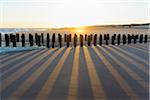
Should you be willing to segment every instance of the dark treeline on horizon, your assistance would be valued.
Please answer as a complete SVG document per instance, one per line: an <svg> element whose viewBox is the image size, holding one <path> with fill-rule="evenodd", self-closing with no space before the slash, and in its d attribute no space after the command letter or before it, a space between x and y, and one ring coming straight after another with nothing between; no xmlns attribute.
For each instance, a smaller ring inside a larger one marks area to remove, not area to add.
<svg viewBox="0 0 150 100"><path fill-rule="evenodd" d="M28 42L31 47L35 45L39 46L47 46L47 48L51 48L49 47L55 48L56 46L56 41L60 48L61 48L63 43L68 47L72 46L71 45L72 42L74 47L75 47L79 44L82 48L84 44L85 45L90 46L93 44L95 46L99 45L102 46L103 44L108 45L110 44L115 45L125 44L138 43L147 43L148 41L148 36L147 34L143 35L144 34L137 35L139 34L134 35L128 34L112 34L110 37L110 34L98 34L100 35L94 34L80 34L78 37L77 34L71 35L73 34L67 34L61 35L60 33L56 35L54 32L51 37L49 33L46 34L46 40L43 33L39 34L35 33L36 34L29 34L28 37L24 34L20 34L16 33L17 34L4 34L5 46L7 47L11 46L10 45L11 42L13 47L17 47L17 44L18 42L21 43L21 46L24 47L26 46L26 38L28 38ZM2 45L2 35L0 32L0 48Z"/></svg>

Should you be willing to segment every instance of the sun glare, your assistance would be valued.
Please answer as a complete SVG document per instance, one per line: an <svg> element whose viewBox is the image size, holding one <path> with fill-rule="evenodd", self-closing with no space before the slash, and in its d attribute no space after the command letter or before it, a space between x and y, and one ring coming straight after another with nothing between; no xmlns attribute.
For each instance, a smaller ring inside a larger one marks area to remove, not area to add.
<svg viewBox="0 0 150 100"><path fill-rule="evenodd" d="M85 30L81 29L77 29L76 32L83 32Z"/></svg>
<svg viewBox="0 0 150 100"><path fill-rule="evenodd" d="M75 29L75 32L78 34L84 34L85 30L83 27L79 27Z"/></svg>

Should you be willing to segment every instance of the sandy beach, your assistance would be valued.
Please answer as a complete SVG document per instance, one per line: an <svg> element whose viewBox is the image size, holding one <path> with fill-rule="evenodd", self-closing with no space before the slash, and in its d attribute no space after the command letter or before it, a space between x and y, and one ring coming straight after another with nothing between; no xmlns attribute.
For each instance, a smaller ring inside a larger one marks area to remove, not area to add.
<svg viewBox="0 0 150 100"><path fill-rule="evenodd" d="M91 100L95 99L102 100L106 99L111 100L127 100L131 99L136 100L138 99L143 100L148 100L149 94L148 90L149 88L149 43L145 44L140 44L136 44L115 46L113 45L96 46L88 47L89 46L79 47L75 48L71 47L68 48L64 47L60 49L59 48L49 49L36 50L23 52L13 52L5 54L0 55L0 59L1 67L0 65L1 87L0 92L2 100L68 100L72 100L76 99L81 100Z"/></svg>

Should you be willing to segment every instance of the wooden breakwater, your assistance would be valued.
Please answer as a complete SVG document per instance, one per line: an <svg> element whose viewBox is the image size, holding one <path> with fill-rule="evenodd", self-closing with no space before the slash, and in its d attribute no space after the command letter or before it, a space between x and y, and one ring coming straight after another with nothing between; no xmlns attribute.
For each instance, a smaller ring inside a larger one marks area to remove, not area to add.
<svg viewBox="0 0 150 100"><path fill-rule="evenodd" d="M12 47L17 47L17 43L20 43L22 47L24 47L26 46L26 42L28 42L28 45L32 47L33 46L35 45L40 47L41 46L46 46L48 48L54 48L59 46L61 48L62 46L66 46L67 47L72 46L77 47L75 46L80 45L82 47L84 45L90 46L92 45L96 46L98 45L102 46L103 45L107 45L111 44L113 45L128 44L135 43L133 44L140 43L147 43L149 39L149 38L148 34L135 34L137 35L131 34L111 34L111 37L110 34L79 34L81 35L73 34L75 35L69 34L65 34L63 35L59 33L59 34L52 33L51 37L49 33L43 34L45 33L37 34L38 33L32 34L28 34L28 36L23 33L21 34L18 33L14 34L3 34L3 39L2 38L2 34L0 32L0 48L2 45L2 39L6 48L7 47L9 47L11 43L12 45Z"/></svg>

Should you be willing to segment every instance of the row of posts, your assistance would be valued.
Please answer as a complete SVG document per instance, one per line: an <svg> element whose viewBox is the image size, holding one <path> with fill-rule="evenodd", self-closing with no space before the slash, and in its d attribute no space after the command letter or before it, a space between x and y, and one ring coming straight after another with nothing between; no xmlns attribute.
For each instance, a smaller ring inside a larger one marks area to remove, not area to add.
<svg viewBox="0 0 150 100"><path fill-rule="evenodd" d="M128 35L122 34L124 35L118 34L119 35L114 34L111 36L108 34L99 34L99 36L96 34L92 35L94 34L87 35L87 34L84 35L80 34L79 39L77 35L78 34L74 34L74 36L72 39L72 35L70 34L64 34L64 41L66 44L68 48L73 39L73 44L75 48L77 45L78 40L79 40L81 48L83 45L85 40L88 46L91 46L92 43L95 47L98 43L101 47L102 44L108 45L110 40L111 40L111 44L114 45L117 43L118 46L119 44L120 46L121 40L123 44L131 44L133 40L133 43L138 43L136 42L143 43L147 43L148 39L148 35L147 34L143 35L143 34L138 35L134 35L126 34ZM25 41L26 43L25 34L21 34L17 33L19 34L4 34L5 40L5 46L8 47L10 46L10 42L12 42L13 46L13 47L17 47L16 43L19 42L21 42L22 47L25 47ZM38 46L40 46L44 45L45 41L44 40L44 35L42 32L40 35L36 33L35 35L31 34L29 34L29 43L31 47L32 45L33 47L34 43ZM56 35L55 32L52 36L51 40L52 44L51 47L53 48L55 47L56 39ZM50 34L48 33L47 32L46 43L47 48L50 48ZM58 40L59 46L61 49L63 40L62 39L62 35L60 34L58 34ZM0 48L2 45L2 36L0 32Z"/></svg>

